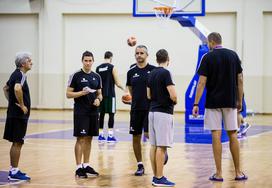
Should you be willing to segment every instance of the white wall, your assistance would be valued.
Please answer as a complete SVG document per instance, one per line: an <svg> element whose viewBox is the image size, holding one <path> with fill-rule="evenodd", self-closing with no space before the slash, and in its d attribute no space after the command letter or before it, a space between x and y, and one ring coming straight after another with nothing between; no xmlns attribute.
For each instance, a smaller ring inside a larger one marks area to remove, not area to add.
<svg viewBox="0 0 272 188"><path fill-rule="evenodd" d="M19 51L24 51L31 52L33 56L33 61L34 65L32 70L28 76L27 80L31 86L31 93L35 95L31 95L32 101L34 104L38 104L38 69L39 65L38 61L38 31L39 33L38 24L38 14L14 14L10 15L6 14L0 14L0 42L1 40L0 49L0 55L1 59L0 66L0 84L1 88L5 85L9 77L11 72L13 72L15 68L15 64L14 62L15 58L15 54ZM0 106L6 106L7 102L1 89Z"/></svg>
<svg viewBox="0 0 272 188"><path fill-rule="evenodd" d="M44 108L71 108L72 100L65 99L65 91L69 75L81 67L81 55L83 51L88 50L93 51L95 58L95 66L102 62L104 51L111 50L114 54L114 63L119 71L121 80L125 85L126 72L130 64L134 63L134 49L127 46L126 41L127 37L132 35L137 37L139 44L145 44L149 49L149 62L154 64L156 51L162 47L169 51L171 59L170 69L173 73L179 96L180 103L175 110L184 111L184 93L195 71L199 41L188 28L183 28L175 21L164 23L155 18L135 18L131 17L132 7L132 1L126 0L76 0L60 0L56 1L50 0L18 0L14 1L0 0L0 54L2 58L0 65L0 82L1 88L14 68L14 54L20 50L30 51L33 53L34 67L29 73L29 83L31 90L32 101L33 107ZM264 0L206 0L206 16L198 19L211 31L217 31L223 35L223 46L236 50L243 61L245 84L245 91L248 107L259 112L272 112L272 101L269 94L272 90L269 85L272 80L271 55L269 45L272 41L270 34L272 30L272 1ZM117 109L128 109L128 105L123 104L117 99ZM0 107L8 104L1 93L0 98ZM120 98L121 92L117 89L117 98Z"/></svg>

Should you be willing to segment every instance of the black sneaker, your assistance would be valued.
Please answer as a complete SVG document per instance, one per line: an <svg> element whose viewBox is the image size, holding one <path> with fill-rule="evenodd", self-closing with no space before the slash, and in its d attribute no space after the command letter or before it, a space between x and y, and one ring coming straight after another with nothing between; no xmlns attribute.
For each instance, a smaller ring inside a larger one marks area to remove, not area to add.
<svg viewBox="0 0 272 188"><path fill-rule="evenodd" d="M79 178L87 178L88 177L84 169L82 168L78 168L75 173L75 176Z"/></svg>
<svg viewBox="0 0 272 188"><path fill-rule="evenodd" d="M144 173L144 166L141 164L139 164L136 172L135 171L135 176L142 176Z"/></svg>
<svg viewBox="0 0 272 188"><path fill-rule="evenodd" d="M98 176L99 174L99 173L95 171L92 167L88 166L85 168L84 167L84 172L85 172L87 176Z"/></svg>

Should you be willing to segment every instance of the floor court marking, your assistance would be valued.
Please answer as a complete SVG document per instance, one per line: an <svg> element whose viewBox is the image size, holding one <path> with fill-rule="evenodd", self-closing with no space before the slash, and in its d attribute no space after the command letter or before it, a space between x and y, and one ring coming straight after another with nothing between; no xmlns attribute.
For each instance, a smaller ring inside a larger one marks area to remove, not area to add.
<svg viewBox="0 0 272 188"><path fill-rule="evenodd" d="M12 183L0 182L1 183L5 183L7 184L0 185L0 187L5 187L9 185L20 185L18 184L24 185L21 183L26 183L28 187L29 186L46 186L51 187L49 186L62 187L70 187L85 188L98 188L98 186L82 185L74 185L70 184L66 185L54 184L44 184L34 183L23 181L19 181L17 182ZM107 186L103 186L103 188L119 188L117 187Z"/></svg>

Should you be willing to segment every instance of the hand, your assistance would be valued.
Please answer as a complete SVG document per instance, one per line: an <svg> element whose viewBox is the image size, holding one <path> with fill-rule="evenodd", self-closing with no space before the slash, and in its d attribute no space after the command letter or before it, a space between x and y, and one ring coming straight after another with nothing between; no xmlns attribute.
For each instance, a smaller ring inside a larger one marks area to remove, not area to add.
<svg viewBox="0 0 272 188"><path fill-rule="evenodd" d="M28 113L28 109L27 108L24 104L22 105L21 105L17 103L15 104L19 107L20 107L24 114L27 114Z"/></svg>
<svg viewBox="0 0 272 188"><path fill-rule="evenodd" d="M195 118L196 117L199 115L199 107L198 106L194 106L192 110L192 114Z"/></svg>
<svg viewBox="0 0 272 188"><path fill-rule="evenodd" d="M83 91L80 91L81 96L83 96L89 94L89 91L85 90L81 90Z"/></svg>
<svg viewBox="0 0 272 188"><path fill-rule="evenodd" d="M94 101L93 105L98 107L99 105L100 107L100 101L97 97Z"/></svg>
<svg viewBox="0 0 272 188"><path fill-rule="evenodd" d="M237 102L237 111L240 112L242 111L242 102Z"/></svg>

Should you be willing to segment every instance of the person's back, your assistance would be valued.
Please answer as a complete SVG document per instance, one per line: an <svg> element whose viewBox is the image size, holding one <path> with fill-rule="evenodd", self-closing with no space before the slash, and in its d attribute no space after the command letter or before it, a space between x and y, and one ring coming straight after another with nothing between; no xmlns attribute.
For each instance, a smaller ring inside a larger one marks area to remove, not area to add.
<svg viewBox="0 0 272 188"><path fill-rule="evenodd" d="M151 94L151 98L150 111L155 112L162 112L166 113L173 114L173 111L174 105L170 97L169 93L167 89L167 86L173 84L171 78L170 72L166 69L162 67L156 67L150 74L149 80L154 80L152 81L150 86Z"/></svg>
<svg viewBox="0 0 272 188"><path fill-rule="evenodd" d="M99 128L99 135L98 139L100 143L105 141L110 142L115 142L117 141L113 134L114 122L114 115L116 111L115 85L119 88L123 90L125 90L124 89L120 82L119 83L118 74L116 69L113 64L112 66L113 53L109 51L106 51L104 55L104 63L103 63L96 68L96 71L100 76L102 80L102 91L103 99L100 105L100 109ZM104 121L105 113L109 113L108 130L108 137L106 141L106 138L105 140L103 128L104 130Z"/></svg>
<svg viewBox="0 0 272 188"><path fill-rule="evenodd" d="M149 124L149 137L151 146L150 153L150 157L152 165L153 173L152 186L164 186L171 187L176 184L170 181L164 176L163 171L164 165L168 159L167 148L171 147L173 143L174 128L173 119L173 107L177 102L177 97L173 81L170 72L166 68L169 64L169 57L168 52L164 49L160 49L156 54L156 60L159 66L151 71L150 75L148 79L147 88L147 96L151 101L148 120Z"/></svg>
<svg viewBox="0 0 272 188"><path fill-rule="evenodd" d="M237 75L241 70L240 62L239 58L235 52L225 48L219 47L214 49L203 57L202 62L208 64L203 68L202 66L199 70L199 72L207 72L208 76L206 85L207 91L207 95L206 108L232 108L236 107L237 95Z"/></svg>
<svg viewBox="0 0 272 188"><path fill-rule="evenodd" d="M230 148L235 169L235 181L247 180L249 178L240 170L240 162L239 143L237 139L237 131L238 127L237 122L237 112L241 110L242 106L243 86L243 77L241 63L237 54L230 50L222 48L222 39L220 33L213 32L208 35L208 45L211 51L202 58L200 66L197 72L199 76L192 113L194 117L197 117L199 113L199 103L205 87L207 88L204 122L204 129L212 131L212 146L216 169L216 171L213 175L209 177L209 180L214 181L223 181L222 172L222 144L221 142L222 126L223 121L224 128L227 132L230 144Z"/></svg>
<svg viewBox="0 0 272 188"><path fill-rule="evenodd" d="M102 82L102 93L103 97L115 97L115 84L113 76L113 71L114 65L113 65L109 63L103 63L96 68L96 72L101 76Z"/></svg>

